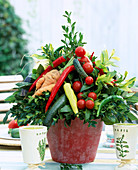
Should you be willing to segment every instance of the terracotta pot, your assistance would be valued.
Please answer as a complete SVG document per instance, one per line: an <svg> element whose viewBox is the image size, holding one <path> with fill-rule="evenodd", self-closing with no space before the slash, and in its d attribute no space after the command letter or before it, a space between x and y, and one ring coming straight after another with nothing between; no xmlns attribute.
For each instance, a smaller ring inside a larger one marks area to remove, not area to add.
<svg viewBox="0 0 138 170"><path fill-rule="evenodd" d="M95 158L100 138L103 125L103 122L99 119L96 120L97 124L96 127L88 127L88 123L83 125L83 121L78 118L77 118L71 122L71 126L66 128L64 125L64 120L59 120L57 124L55 126L51 126L49 130L48 129L47 137L50 150L52 158L54 161L62 163L77 164L93 162Z"/></svg>

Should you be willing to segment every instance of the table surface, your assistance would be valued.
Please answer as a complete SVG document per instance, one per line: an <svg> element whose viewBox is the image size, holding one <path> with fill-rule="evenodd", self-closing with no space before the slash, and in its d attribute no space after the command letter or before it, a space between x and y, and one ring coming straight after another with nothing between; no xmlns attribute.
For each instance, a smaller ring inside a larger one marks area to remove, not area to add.
<svg viewBox="0 0 138 170"><path fill-rule="evenodd" d="M60 164L53 161L52 161L50 152L48 147L46 148L45 159L45 163L41 165L35 167L33 166L29 166L25 163L23 161L22 153L20 145L18 145L14 146L10 144L10 146L6 145L5 144L1 142L0 145L0 170L20 170L39 169L60 170ZM83 170L92 170L90 169L97 170L114 170L115 167L119 164L119 160L116 158L115 149L113 148L104 148L103 149L102 144L105 135L102 131L102 133L98 150L97 152L95 161L91 163L83 165ZM138 166L138 149L137 151L135 165ZM12 140L7 140L10 141ZM21 141L16 141L19 142ZM2 131L2 128L1 129Z"/></svg>
<svg viewBox="0 0 138 170"><path fill-rule="evenodd" d="M42 164L38 166L29 166L23 162L22 153L21 148L19 147L0 146L0 170L20 170L39 169L43 169L56 170L60 169L60 164L53 161L52 161L49 149L48 147L46 148L45 159L45 163ZM109 149L99 148L97 152L96 158L95 161L89 164L84 164L83 166L83 170L91 170L89 169L98 170L104 170L104 169L108 170L112 170L119 164L119 160L116 158L115 149ZM135 165L138 166L138 152L136 155Z"/></svg>

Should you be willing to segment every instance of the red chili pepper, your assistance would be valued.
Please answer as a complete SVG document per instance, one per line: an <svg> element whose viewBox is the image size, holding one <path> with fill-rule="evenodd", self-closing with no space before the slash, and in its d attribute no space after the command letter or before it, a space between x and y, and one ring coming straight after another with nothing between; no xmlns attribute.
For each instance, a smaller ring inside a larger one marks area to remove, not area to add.
<svg viewBox="0 0 138 170"><path fill-rule="evenodd" d="M29 92L34 88L38 80L44 75L48 72L52 70L54 68L55 68L61 64L61 63L66 61L66 59L62 56L58 58L54 61L53 62L53 67L50 65L45 69L43 73L41 73L41 75L34 81L29 90Z"/></svg>
<svg viewBox="0 0 138 170"><path fill-rule="evenodd" d="M81 62L81 59L78 58L78 61Z"/></svg>
<svg viewBox="0 0 138 170"><path fill-rule="evenodd" d="M94 51L90 57L91 62L94 54ZM91 63L93 63L93 66L95 66L95 61Z"/></svg>
<svg viewBox="0 0 138 170"><path fill-rule="evenodd" d="M104 73L103 69L98 68L100 67L95 66L95 69L96 67L99 71L100 75L103 75Z"/></svg>
<svg viewBox="0 0 138 170"><path fill-rule="evenodd" d="M70 65L72 66L67 67L62 73L56 84L52 90L52 91L49 98L45 108L45 113L47 111L49 107L56 95L59 89L68 75L71 71L75 70L75 69L74 65Z"/></svg>
<svg viewBox="0 0 138 170"><path fill-rule="evenodd" d="M118 80L114 80L110 82L115 86L117 86L117 84L115 82Z"/></svg>
<svg viewBox="0 0 138 170"><path fill-rule="evenodd" d="M92 60L92 58L94 54L94 52L93 52L90 58L91 62Z"/></svg>

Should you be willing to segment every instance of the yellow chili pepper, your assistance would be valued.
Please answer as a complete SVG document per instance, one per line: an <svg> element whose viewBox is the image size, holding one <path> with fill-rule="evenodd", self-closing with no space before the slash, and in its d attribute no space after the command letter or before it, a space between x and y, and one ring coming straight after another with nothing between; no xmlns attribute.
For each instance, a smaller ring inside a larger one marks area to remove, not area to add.
<svg viewBox="0 0 138 170"><path fill-rule="evenodd" d="M69 83L65 83L63 86L65 93L68 99L72 109L75 114L79 113L78 112L77 103L77 98L72 88L71 89L71 84Z"/></svg>

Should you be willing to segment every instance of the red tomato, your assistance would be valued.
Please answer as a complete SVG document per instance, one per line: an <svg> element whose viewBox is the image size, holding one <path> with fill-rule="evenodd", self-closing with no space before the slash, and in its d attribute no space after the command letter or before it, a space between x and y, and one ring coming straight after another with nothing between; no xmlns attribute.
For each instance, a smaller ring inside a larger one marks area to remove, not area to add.
<svg viewBox="0 0 138 170"><path fill-rule="evenodd" d="M80 81L75 81L73 84L73 88L75 92L79 92L81 90L82 84Z"/></svg>
<svg viewBox="0 0 138 170"><path fill-rule="evenodd" d="M94 102L91 100L87 100L86 103L86 107L89 109L93 109L94 105Z"/></svg>
<svg viewBox="0 0 138 170"><path fill-rule="evenodd" d="M77 105L79 109L84 109L86 105L86 104L85 100L81 99L77 102Z"/></svg>
<svg viewBox="0 0 138 170"><path fill-rule="evenodd" d="M84 71L88 74L92 73L93 71L93 66L89 63L88 62L84 64L83 67Z"/></svg>
<svg viewBox="0 0 138 170"><path fill-rule="evenodd" d="M11 129L15 128L19 128L18 124L16 120L13 120L9 122L8 128Z"/></svg>
<svg viewBox="0 0 138 170"><path fill-rule="evenodd" d="M86 53L86 52L83 47L80 46L75 49L75 54L79 57L83 57Z"/></svg>
<svg viewBox="0 0 138 170"><path fill-rule="evenodd" d="M82 94L84 93L81 92L77 94L77 98L80 99L82 98Z"/></svg>
<svg viewBox="0 0 138 170"><path fill-rule="evenodd" d="M80 60L80 62L84 64L85 63L89 62L88 58L84 56L84 58L83 56Z"/></svg>
<svg viewBox="0 0 138 170"><path fill-rule="evenodd" d="M94 81L92 77L90 76L89 76L85 78L85 81L87 85L91 85L93 82Z"/></svg>
<svg viewBox="0 0 138 170"><path fill-rule="evenodd" d="M97 98L97 97L96 93L92 92L91 91L88 95L88 97L93 98L91 99L96 100Z"/></svg>

